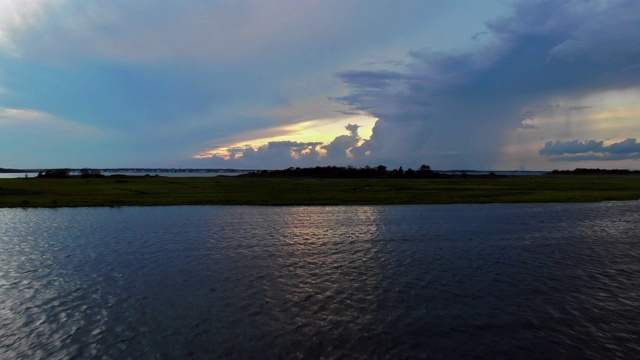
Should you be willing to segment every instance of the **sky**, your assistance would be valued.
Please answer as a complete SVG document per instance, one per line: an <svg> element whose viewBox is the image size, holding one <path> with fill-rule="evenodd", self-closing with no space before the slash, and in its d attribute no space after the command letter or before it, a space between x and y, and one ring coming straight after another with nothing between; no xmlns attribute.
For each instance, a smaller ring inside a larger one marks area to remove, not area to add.
<svg viewBox="0 0 640 360"><path fill-rule="evenodd" d="M586 167L640 169L640 1L634 0L375 0L0 0L0 168L118 167L262 169L320 166L378 166L415 168L425 163L438 170L547 170Z"/></svg>

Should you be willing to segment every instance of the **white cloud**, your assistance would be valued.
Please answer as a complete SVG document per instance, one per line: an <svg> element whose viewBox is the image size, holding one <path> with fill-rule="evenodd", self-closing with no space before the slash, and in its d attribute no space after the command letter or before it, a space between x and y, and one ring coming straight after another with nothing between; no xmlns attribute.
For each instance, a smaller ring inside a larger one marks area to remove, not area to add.
<svg viewBox="0 0 640 360"><path fill-rule="evenodd" d="M36 57L46 56L50 61L68 61L70 57L90 57L101 56L113 59L141 62L174 59L186 59L226 63L248 59L261 53L306 47L311 43L325 43L333 38L339 38L345 27L350 27L353 3L341 1L299 1L295 0L267 1L256 0L167 2L133 1L114 0L105 2L63 0L55 1L7 1L2 9L5 14L0 31L5 47L10 45L23 56Z"/></svg>
<svg viewBox="0 0 640 360"><path fill-rule="evenodd" d="M25 30L37 24L42 15L42 8L45 2L41 0L4 0L0 2L0 48L4 48L7 52L16 52L13 36L17 33Z"/></svg>
<svg viewBox="0 0 640 360"><path fill-rule="evenodd" d="M385 2L329 0L317 1L281 0L275 1L253 0L132 1L127 0L94 1L72 0L4 0L12 10L11 20L0 25L0 34L5 33L5 41L13 44L16 51L23 56L60 63L86 58L104 57L121 61L146 62L182 60L231 64L284 54L298 58L323 58L322 62L362 60L363 54L383 61L391 60L381 52L418 44L422 47L439 48L473 43L469 36L481 29L483 20L478 14L487 15L502 11L501 1L486 1L481 4L474 1L451 2L435 0L399 5L391 1ZM456 17L456 21L449 21L446 16ZM460 30L469 28L468 34Z"/></svg>

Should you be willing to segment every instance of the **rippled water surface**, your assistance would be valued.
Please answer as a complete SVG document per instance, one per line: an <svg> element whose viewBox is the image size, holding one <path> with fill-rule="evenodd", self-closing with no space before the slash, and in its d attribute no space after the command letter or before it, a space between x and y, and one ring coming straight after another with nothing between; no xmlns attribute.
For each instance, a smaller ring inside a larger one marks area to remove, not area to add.
<svg viewBox="0 0 640 360"><path fill-rule="evenodd" d="M633 357L640 353L640 202L610 202L593 204L472 205L364 207L188 207L49 209L0 209L0 358L266 358L586 358L603 359Z"/></svg>

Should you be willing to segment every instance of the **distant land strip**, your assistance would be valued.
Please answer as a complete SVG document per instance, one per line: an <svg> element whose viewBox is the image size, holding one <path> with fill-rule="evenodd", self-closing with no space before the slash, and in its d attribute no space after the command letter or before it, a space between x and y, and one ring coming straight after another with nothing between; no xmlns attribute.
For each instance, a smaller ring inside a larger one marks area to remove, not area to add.
<svg viewBox="0 0 640 360"><path fill-rule="evenodd" d="M443 174L424 169L425 173L408 177L405 172L400 176L397 169L388 172L383 176L363 177L299 176L284 176L297 169L287 169L281 171L258 171L236 176L184 177L140 176L104 176L95 172L86 171L83 176L46 177L44 170L40 177L0 179L0 207L9 208L59 207L205 205L371 205L483 203L589 202L640 199L640 174L635 171L594 170L590 171L553 172L542 175L522 176Z"/></svg>

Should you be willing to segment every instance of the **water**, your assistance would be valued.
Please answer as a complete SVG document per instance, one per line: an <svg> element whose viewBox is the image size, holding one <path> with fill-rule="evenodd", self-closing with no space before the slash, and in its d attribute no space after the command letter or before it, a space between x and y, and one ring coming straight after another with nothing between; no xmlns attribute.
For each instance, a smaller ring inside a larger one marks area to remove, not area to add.
<svg viewBox="0 0 640 360"><path fill-rule="evenodd" d="M36 177L37 175L37 173L0 173L0 179L8 179L19 178L32 177Z"/></svg>
<svg viewBox="0 0 640 360"><path fill-rule="evenodd" d="M153 171L143 172L145 171L124 171L122 172L102 172L100 173L106 176L118 175L139 176L143 176L147 175L152 176L175 177L205 177L228 176L236 176L245 173L241 171L229 172L183 172L177 171L173 172ZM31 178L36 177L38 173L23 173L0 173L0 179L26 178L27 177ZM70 175L78 175L77 173L73 173Z"/></svg>
<svg viewBox="0 0 640 360"><path fill-rule="evenodd" d="M0 209L0 358L115 358L430 358L581 358L603 359L635 357L640 351L640 202L609 202L586 204L306 207L190 207L47 209Z"/></svg>

